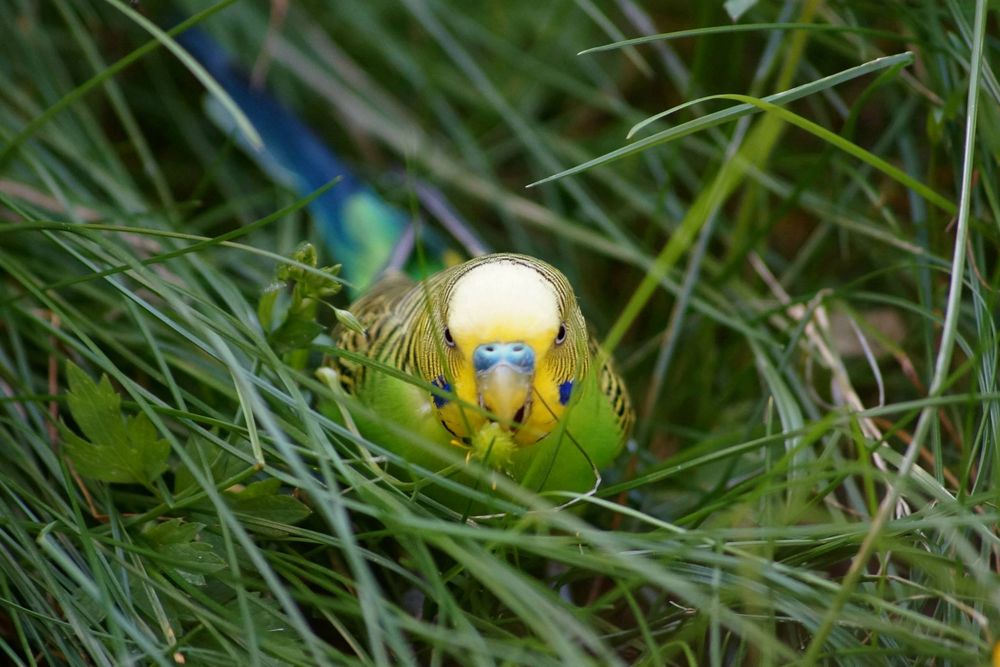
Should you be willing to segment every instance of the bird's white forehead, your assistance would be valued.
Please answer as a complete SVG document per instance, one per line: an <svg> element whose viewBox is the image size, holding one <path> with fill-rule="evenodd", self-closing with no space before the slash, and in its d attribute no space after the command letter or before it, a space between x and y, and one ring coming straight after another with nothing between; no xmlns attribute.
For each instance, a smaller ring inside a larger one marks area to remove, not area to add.
<svg viewBox="0 0 1000 667"><path fill-rule="evenodd" d="M478 265L459 278L452 292L448 325L455 338L470 336L477 338L506 338L513 335L507 332L523 332L522 338L556 331L560 323L558 297L554 286L537 271L520 263L502 261Z"/></svg>

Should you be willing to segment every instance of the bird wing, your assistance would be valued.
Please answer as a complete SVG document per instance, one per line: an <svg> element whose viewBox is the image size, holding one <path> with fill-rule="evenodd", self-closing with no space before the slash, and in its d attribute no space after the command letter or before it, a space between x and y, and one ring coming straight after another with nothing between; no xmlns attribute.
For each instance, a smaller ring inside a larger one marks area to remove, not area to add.
<svg viewBox="0 0 1000 667"><path fill-rule="evenodd" d="M351 310L365 330L360 332L341 325L335 328L332 334L338 348L352 352L402 368L401 361L395 351L402 349L408 329L403 305L412 298L416 282L401 273L391 273L379 281L351 306ZM353 394L363 385L366 374L366 366L356 361L343 357L337 357L332 364L338 373L341 384L346 391Z"/></svg>
<svg viewBox="0 0 1000 667"><path fill-rule="evenodd" d="M589 344L591 355L596 360L604 360L598 372L598 386L600 390L607 398L616 417L622 433L622 442L627 438L635 421L635 412L625 382L617 371L611 355L603 353L595 335L590 331Z"/></svg>

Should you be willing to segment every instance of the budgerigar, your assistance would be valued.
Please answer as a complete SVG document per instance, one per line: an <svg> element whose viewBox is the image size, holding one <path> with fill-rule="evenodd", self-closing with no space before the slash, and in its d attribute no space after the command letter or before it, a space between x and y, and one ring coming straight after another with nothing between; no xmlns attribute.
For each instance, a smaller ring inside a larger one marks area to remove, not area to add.
<svg viewBox="0 0 1000 667"><path fill-rule="evenodd" d="M453 266L419 283L397 274L378 283L351 308L366 333L341 328L335 336L338 348L361 354L424 381L414 382L343 355L332 362L343 386L357 401L351 415L364 436L423 466L436 470L444 464L436 449L463 448L474 453L476 434L503 431L499 438L513 445L492 463L532 490L586 491L594 486L596 471L611 462L624 443L634 417L625 387L609 361L591 340L572 287L561 272L539 259L517 254L490 254Z"/></svg>
<svg viewBox="0 0 1000 667"><path fill-rule="evenodd" d="M402 372L388 372L340 354L331 362L343 387L352 395L350 415L367 439L390 448L413 463L436 471L446 466L439 452L463 450L534 490L586 491L594 486L598 470L607 465L622 448L633 418L627 392L608 359L591 340L571 286L557 269L532 257L510 254L485 255L444 270L419 283L397 272L369 287L400 248L408 224L403 213L385 202L345 166L296 115L263 89L252 86L245 73L206 34L190 29L179 38L237 103L261 135L263 148L246 150L273 178L304 196L339 177L339 183L309 206L330 248L356 292L364 292L351 309L366 331L364 335L343 327L335 333L337 347ZM432 229L421 237L431 267L446 265L447 245ZM227 115L210 105L213 117L228 133L234 131ZM424 263L412 261L411 273L423 273Z"/></svg>

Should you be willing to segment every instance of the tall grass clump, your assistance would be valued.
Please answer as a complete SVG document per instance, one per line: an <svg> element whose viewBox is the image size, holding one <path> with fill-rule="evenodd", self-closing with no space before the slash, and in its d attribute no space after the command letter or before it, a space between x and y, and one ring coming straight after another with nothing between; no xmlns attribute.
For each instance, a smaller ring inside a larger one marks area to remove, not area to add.
<svg viewBox="0 0 1000 667"><path fill-rule="evenodd" d="M1000 389L997 385L1000 212L999 10L985 0L644 3L634 0L483 4L433 0L350 3L153 2L0 0L0 429L0 661L21 665L217 664L646 665L987 665L1000 635ZM391 475L393 454L316 410L329 390L313 373L332 341L307 325L278 337L260 300L277 275L313 284L309 307L276 309L333 324L331 306L347 307L326 247L315 264L300 244L320 239L306 208L312 193L290 192L258 167L249 151L256 137L239 108L173 37L191 26L210 34L265 88L291 108L388 200L439 228L428 185L485 248L531 253L562 268L627 379L639 415L632 440L597 492L567 511L522 489L529 511L473 521ZM225 133L209 120L205 101L234 122Z"/></svg>

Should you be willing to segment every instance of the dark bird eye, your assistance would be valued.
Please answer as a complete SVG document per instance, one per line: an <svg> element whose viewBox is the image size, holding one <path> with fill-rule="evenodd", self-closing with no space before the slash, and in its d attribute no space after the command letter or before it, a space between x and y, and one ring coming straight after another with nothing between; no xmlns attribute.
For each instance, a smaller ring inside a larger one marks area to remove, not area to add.
<svg viewBox="0 0 1000 667"><path fill-rule="evenodd" d="M455 342L451 334L450 330L446 327L444 330L444 337L446 344L450 347L455 347Z"/></svg>
<svg viewBox="0 0 1000 667"><path fill-rule="evenodd" d="M565 340L567 335L567 332L565 324L560 324L555 342L558 345L562 344Z"/></svg>

